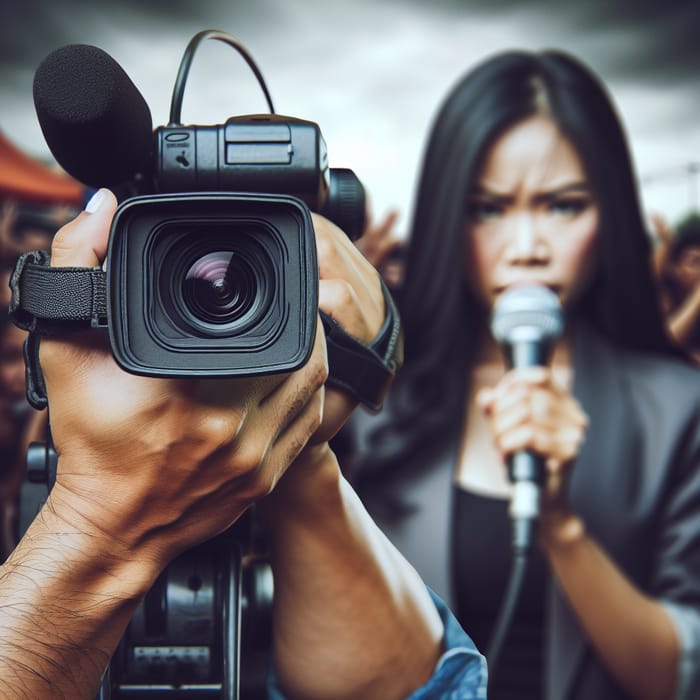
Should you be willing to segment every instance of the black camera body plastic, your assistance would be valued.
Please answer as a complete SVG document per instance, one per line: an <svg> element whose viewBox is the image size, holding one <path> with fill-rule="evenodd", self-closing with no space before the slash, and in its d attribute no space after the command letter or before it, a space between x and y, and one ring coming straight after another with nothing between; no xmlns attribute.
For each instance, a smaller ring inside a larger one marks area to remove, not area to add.
<svg viewBox="0 0 700 700"><path fill-rule="evenodd" d="M316 327L317 303L317 273L313 230L308 210L292 197L264 195L190 194L132 198L121 206L114 220L107 260L108 317L112 351L118 363L129 372L154 376L222 376L251 375L294 370L305 362L311 350Z"/></svg>

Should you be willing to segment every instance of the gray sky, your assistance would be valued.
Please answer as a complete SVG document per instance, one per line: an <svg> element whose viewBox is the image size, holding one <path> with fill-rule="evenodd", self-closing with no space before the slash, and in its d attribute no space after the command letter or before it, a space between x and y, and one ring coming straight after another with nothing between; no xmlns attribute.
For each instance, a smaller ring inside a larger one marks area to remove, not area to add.
<svg viewBox="0 0 700 700"><path fill-rule="evenodd" d="M395 206L401 210L400 229L407 225L423 144L438 103L463 72L494 51L509 48L563 48L581 57L607 82L625 122L642 187L645 208L661 212L673 220L700 204L700 175L690 173L700 165L700 2L645 0L555 0L336 0L113 0L109 4L72 0L0 0L0 129L28 153L43 158L50 157L32 110L31 85L35 67L48 52L67 43L91 43L105 50L121 64L150 104L155 126L167 122L173 84L181 56L190 38L200 29L215 28L229 32L242 41L261 68L278 112L317 121L326 137L332 167L352 167L368 187L378 215ZM254 76L237 53L219 42L204 42L196 54L188 82L182 114L185 123L218 124L230 116L267 110Z"/></svg>

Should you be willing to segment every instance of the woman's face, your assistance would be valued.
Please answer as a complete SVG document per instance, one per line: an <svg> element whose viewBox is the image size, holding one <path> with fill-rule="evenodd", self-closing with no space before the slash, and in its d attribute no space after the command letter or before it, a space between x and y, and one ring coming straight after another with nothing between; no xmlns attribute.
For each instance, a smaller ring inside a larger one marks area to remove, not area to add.
<svg viewBox="0 0 700 700"><path fill-rule="evenodd" d="M468 198L466 232L466 274L468 288L487 309L491 309L498 295L513 283L526 281L543 283L555 291L565 306L581 296L590 282L596 268L599 212L580 159L571 142L563 136L554 122L546 116L537 115L520 122L503 133L488 152L482 169Z"/></svg>

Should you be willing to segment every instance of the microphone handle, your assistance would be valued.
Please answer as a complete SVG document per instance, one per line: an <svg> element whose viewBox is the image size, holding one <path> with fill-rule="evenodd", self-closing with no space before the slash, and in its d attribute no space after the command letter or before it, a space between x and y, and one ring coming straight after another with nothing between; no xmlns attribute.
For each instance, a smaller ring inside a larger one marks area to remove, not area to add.
<svg viewBox="0 0 700 700"><path fill-rule="evenodd" d="M508 474L513 486L513 492L510 503L510 516L514 523L513 544L517 547L529 546L532 541L537 520L540 513L541 489L546 477L544 459L530 451L520 451L509 456L507 460ZM503 349L508 366L512 368L522 368L536 366L546 366L549 361L551 352L551 343L524 339L519 341L505 343Z"/></svg>
<svg viewBox="0 0 700 700"><path fill-rule="evenodd" d="M551 352L551 343L541 341L537 342L531 341L521 341L517 342L510 342L501 344L506 363L509 368L523 368L527 367L540 366L544 367L548 364Z"/></svg>
<svg viewBox="0 0 700 700"><path fill-rule="evenodd" d="M510 455L507 461L508 473L513 486L513 490L510 502L509 513L514 524L513 537L513 544L517 547L527 547L531 544L537 520L540 514L541 494L541 487L545 479L545 464L542 458L529 451L521 451Z"/></svg>

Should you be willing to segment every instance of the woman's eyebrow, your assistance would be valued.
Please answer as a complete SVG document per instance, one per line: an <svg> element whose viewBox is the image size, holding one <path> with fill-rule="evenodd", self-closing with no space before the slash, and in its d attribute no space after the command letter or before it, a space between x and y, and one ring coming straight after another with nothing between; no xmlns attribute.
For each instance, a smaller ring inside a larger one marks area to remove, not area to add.
<svg viewBox="0 0 700 700"><path fill-rule="evenodd" d="M571 194L587 195L591 195L591 189L587 182L583 181L575 181L558 185L550 189L535 193L533 199L537 202L548 202L563 196ZM515 195L509 193L496 191L481 183L477 183L469 189L469 198L483 198L497 204L507 204L515 200Z"/></svg>
<svg viewBox="0 0 700 700"><path fill-rule="evenodd" d="M469 197L478 197L487 198L491 201L500 202L511 202L514 198L511 194L498 192L488 189L485 185L476 184L469 191Z"/></svg>
<svg viewBox="0 0 700 700"><path fill-rule="evenodd" d="M590 186L584 181L579 181L575 182L567 183L549 190L543 191L535 195L535 200L542 201L550 201L566 195L572 194L589 195L591 194Z"/></svg>

